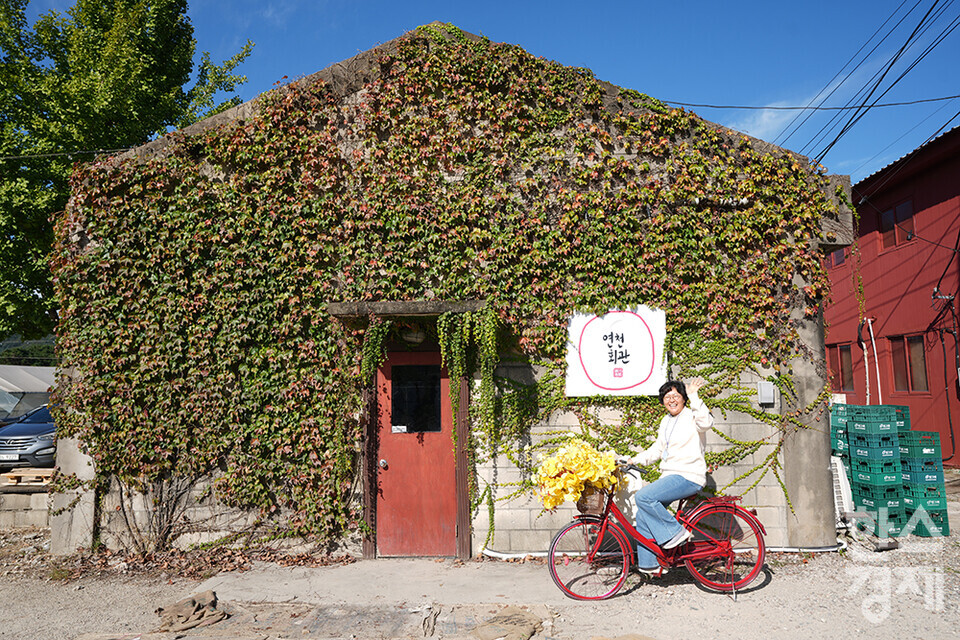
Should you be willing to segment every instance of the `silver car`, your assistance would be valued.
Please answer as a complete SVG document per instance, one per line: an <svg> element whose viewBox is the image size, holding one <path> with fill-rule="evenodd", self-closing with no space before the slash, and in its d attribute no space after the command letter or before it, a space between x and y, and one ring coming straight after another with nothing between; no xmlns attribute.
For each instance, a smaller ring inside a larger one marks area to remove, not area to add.
<svg viewBox="0 0 960 640"><path fill-rule="evenodd" d="M0 472L16 467L53 467L55 463L56 447L56 439L55 426L48 407L43 406L26 414L16 421L0 428Z"/></svg>

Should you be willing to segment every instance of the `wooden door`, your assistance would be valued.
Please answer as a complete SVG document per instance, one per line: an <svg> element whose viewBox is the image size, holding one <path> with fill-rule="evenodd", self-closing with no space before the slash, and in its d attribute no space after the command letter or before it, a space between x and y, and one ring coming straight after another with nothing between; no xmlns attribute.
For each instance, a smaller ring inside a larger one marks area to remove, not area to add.
<svg viewBox="0 0 960 640"><path fill-rule="evenodd" d="M390 353L377 375L377 390L379 441L376 522L377 553L381 556L453 556L457 554L457 505L456 466L452 434L453 424L447 372L441 366L440 353Z"/></svg>

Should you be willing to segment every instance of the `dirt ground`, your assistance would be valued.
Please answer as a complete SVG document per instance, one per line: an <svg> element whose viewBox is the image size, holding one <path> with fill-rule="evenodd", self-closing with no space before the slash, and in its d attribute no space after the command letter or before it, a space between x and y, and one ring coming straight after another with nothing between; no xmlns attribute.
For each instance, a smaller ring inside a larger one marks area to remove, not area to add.
<svg viewBox="0 0 960 640"><path fill-rule="evenodd" d="M838 553L768 553L764 574L736 599L701 589L683 569L655 579L632 574L619 595L594 604L565 600L551 588L532 596L536 588L552 587L542 560L529 558L504 575L505 565L486 558L483 563L425 559L419 562L426 576L435 577L440 570L451 584L455 575L489 584L515 581L513 593L529 594L538 601L481 603L475 597L458 603L451 587L433 602L319 602L221 602L232 617L205 628L176 634L151 634L161 623L155 610L201 591L201 585L235 575L245 583L258 572L236 573L255 564L283 582L291 579L292 569L229 550L200 562L183 556L140 562L116 555L60 558L49 555L49 529L0 529L0 640L288 640L292 638L496 638L475 629L514 604L539 621L533 640L583 640L601 638L651 638L655 640L806 638L837 637L883 640L960 638L960 472L951 471L947 489L951 536L944 538L901 537L899 549L877 552L871 537L845 536L846 549ZM297 570L329 583L335 573L305 558L296 560ZM414 571L409 576L411 586L418 582Z"/></svg>
<svg viewBox="0 0 960 640"><path fill-rule="evenodd" d="M898 551L875 552L868 539L850 540L845 553L803 554L770 553L764 576L736 599L701 590L682 569L655 580L632 574L626 587L615 599L598 603L502 603L522 605L542 620L534 639L563 639L612 638L638 634L659 640L674 638L806 638L838 635L855 638L960 638L960 535L944 539L904 538ZM0 638L7 640L134 639L159 627L156 609L196 592L201 579L176 577L156 568L143 573L117 558L82 576L74 559L60 560L47 555L48 530L0 530L0 583L5 597L0 613ZM395 630L398 617L422 615L419 608L376 609L351 612L348 629L344 628L342 609L293 603L263 604L223 603L235 613L233 618L206 629L146 638L227 638L266 639L350 637L355 638L423 637L423 631L392 636L380 622L391 619ZM469 622L477 623L498 613L497 605L472 608L438 603L433 637L470 637ZM338 614L341 623L330 626Z"/></svg>

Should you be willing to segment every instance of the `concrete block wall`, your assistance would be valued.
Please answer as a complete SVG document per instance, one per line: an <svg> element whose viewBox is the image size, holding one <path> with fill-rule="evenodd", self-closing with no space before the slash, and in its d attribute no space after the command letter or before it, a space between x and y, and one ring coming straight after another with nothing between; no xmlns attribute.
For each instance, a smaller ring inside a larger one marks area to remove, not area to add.
<svg viewBox="0 0 960 640"><path fill-rule="evenodd" d="M0 528L12 528L45 527L49 526L49 511L48 507L49 495L45 489L31 492L24 492L20 491L14 492L5 491L0 493Z"/></svg>
<svg viewBox="0 0 960 640"><path fill-rule="evenodd" d="M473 548L475 554L484 549L501 553L520 554L546 551L556 531L577 513L573 504L563 505L552 513L543 513L541 502L530 492L509 500L496 502L492 540L487 542L490 526L487 508L482 504L473 521ZM766 530L767 547L788 547L788 519L799 517L791 512L782 488L770 471L754 487L746 490L762 474L761 470L723 490L726 495L742 494L744 507L755 509ZM768 438L770 443L735 464L725 466L708 474L707 485L722 488L732 481L762 463L775 448L778 434L775 429L745 414L729 412L725 415L719 409L713 409L715 427L737 441L754 441ZM478 480L481 490L495 481L500 488L495 494L499 499L514 492L516 482L522 479L522 473L506 457L501 456L477 467ZM531 440L537 441L561 431L580 433L580 423L573 413L557 413L532 429ZM720 451L734 446L713 431L707 434L707 451ZM620 417L617 411L601 410L595 413L605 422L616 423ZM760 378L754 374L744 374L742 385L754 389ZM781 406L778 393L776 403L764 409L780 414Z"/></svg>
<svg viewBox="0 0 960 640"><path fill-rule="evenodd" d="M204 494L211 483L211 479L200 479L190 490L183 501L183 506L177 517L177 528L181 532L173 542L173 547L184 548L218 540L228 535L247 531L254 525L256 518L254 514L220 504ZM132 545L127 519L134 518L135 526L144 532L149 530L151 513L148 496L138 493L125 497L121 508L121 494L115 481L103 499L101 523L101 539L109 548L126 548Z"/></svg>

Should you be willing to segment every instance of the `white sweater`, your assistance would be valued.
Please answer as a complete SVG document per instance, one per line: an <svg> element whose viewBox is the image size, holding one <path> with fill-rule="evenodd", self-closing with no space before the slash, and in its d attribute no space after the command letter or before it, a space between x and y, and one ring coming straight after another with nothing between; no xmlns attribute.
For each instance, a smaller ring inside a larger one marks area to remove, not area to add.
<svg viewBox="0 0 960 640"><path fill-rule="evenodd" d="M648 448L642 451L632 458L631 462L641 466L647 465L659 459L662 475L676 474L702 486L706 483L705 442L705 434L712 428L714 421L710 411L696 393L690 393L688 405L676 416L667 415L661 420L656 441Z"/></svg>

